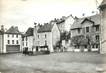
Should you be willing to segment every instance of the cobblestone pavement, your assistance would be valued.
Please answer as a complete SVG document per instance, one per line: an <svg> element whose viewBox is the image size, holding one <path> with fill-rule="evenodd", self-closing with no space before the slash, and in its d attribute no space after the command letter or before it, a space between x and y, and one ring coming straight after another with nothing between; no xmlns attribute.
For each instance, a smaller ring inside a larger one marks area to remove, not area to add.
<svg viewBox="0 0 106 73"><path fill-rule="evenodd" d="M69 52L66 52L62 53L52 53L49 55L40 55L28 56L28 55L26 56L20 53L14 54L10 54L0 55L0 72L3 73L105 73L106 69L105 66L106 68L106 55L104 55L96 53L77 53Z"/></svg>

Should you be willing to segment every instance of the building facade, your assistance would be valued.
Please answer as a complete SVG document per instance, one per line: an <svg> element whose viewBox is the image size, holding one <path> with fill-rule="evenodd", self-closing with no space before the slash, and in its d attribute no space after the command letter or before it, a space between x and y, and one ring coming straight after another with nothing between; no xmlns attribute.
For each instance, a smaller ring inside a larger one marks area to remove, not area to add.
<svg viewBox="0 0 106 73"><path fill-rule="evenodd" d="M92 49L91 50L95 49L95 50L99 51L100 49L100 14L97 14L92 16L81 18L77 18L71 27L71 38L74 38L72 37L83 35L85 40L86 39L87 39L87 43L89 43L82 46L85 48L88 48L88 44L90 44Z"/></svg>
<svg viewBox="0 0 106 73"><path fill-rule="evenodd" d="M0 53L4 52L3 51L3 33L0 29Z"/></svg>
<svg viewBox="0 0 106 73"><path fill-rule="evenodd" d="M100 6L99 5L101 16L101 47L100 52L102 53L106 53L106 0L103 0Z"/></svg>
<svg viewBox="0 0 106 73"><path fill-rule="evenodd" d="M0 45L2 46L1 50L2 48L1 53L7 53L20 52L22 50L21 39L22 39L21 34L18 29L18 27L16 27L12 26L12 27L7 30L8 31L3 31L2 37L2 41Z"/></svg>
<svg viewBox="0 0 106 73"><path fill-rule="evenodd" d="M57 25L55 24L57 23L51 23L53 24L46 23L48 24L45 24L41 26L35 26L34 31L34 38L35 38L34 42L34 46L37 47L43 46L47 45L50 52L54 52L53 46L57 44L56 43L60 40L60 32ZM42 50L42 48L38 48L40 49L36 48L36 51L38 51Z"/></svg>
<svg viewBox="0 0 106 73"><path fill-rule="evenodd" d="M28 28L28 29L24 35L23 34L22 41L22 48L25 49L23 48L28 48L28 51L32 51L33 50L34 42L34 35L33 34L34 30L33 32L34 28Z"/></svg>

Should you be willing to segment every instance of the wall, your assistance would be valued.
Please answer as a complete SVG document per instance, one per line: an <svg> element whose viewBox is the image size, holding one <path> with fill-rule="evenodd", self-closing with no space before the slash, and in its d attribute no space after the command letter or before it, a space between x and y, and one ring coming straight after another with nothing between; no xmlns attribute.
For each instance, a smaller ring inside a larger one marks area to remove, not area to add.
<svg viewBox="0 0 106 73"><path fill-rule="evenodd" d="M53 51L52 48L53 50L52 45L52 33L50 32L45 32L41 33L37 33L36 40L35 39L36 43L36 46L44 46L45 45L45 41L47 41L47 45L48 45L50 51L52 52ZM39 34L39 39L38 37ZM46 34L46 39L45 37Z"/></svg>
<svg viewBox="0 0 106 73"><path fill-rule="evenodd" d="M100 52L102 53L106 53L106 8L104 8L102 12L100 13L102 13L101 20L101 48Z"/></svg>
<svg viewBox="0 0 106 73"><path fill-rule="evenodd" d="M10 33L8 38L8 34L4 34L4 46L3 53L6 53L6 45L16 45L20 45L20 50L22 50L22 42L21 41L22 39L21 34L20 36L19 34L17 39L16 34L14 34L14 38L12 37L12 33L11 35ZM20 41L17 43L19 44L16 44L16 40ZM10 44L8 44L8 40L10 40ZM14 40L14 44L12 44L12 40Z"/></svg>
<svg viewBox="0 0 106 73"><path fill-rule="evenodd" d="M56 24L55 23L52 29L52 45L56 45L56 44L60 39L60 32Z"/></svg>
<svg viewBox="0 0 106 73"><path fill-rule="evenodd" d="M73 25L74 20L70 14L70 17L69 15L65 21L65 30L68 30L69 31L71 27L72 23Z"/></svg>
<svg viewBox="0 0 106 73"><path fill-rule="evenodd" d="M77 36L82 34L82 29L80 29L80 33L78 33L78 29L75 29L71 30L71 37Z"/></svg>
<svg viewBox="0 0 106 73"><path fill-rule="evenodd" d="M3 44L2 38L3 40L2 35L0 35L0 53L2 53L3 46L2 48Z"/></svg>

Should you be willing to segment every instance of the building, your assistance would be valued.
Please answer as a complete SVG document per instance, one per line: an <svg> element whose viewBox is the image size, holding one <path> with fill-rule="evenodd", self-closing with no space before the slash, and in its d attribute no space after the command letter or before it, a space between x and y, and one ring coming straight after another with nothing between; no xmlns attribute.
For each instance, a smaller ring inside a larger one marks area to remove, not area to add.
<svg viewBox="0 0 106 73"><path fill-rule="evenodd" d="M2 35L0 35L0 43L1 53L7 53L20 52L22 47L21 44L21 40L22 36L21 38L21 33L19 32L18 27L15 27L13 26L6 31L3 31L4 27L2 25L1 31L2 29ZM1 39L2 39L2 40L1 41ZM2 47L2 48L1 49L1 47Z"/></svg>
<svg viewBox="0 0 106 73"><path fill-rule="evenodd" d="M60 32L58 26L57 27L56 23L47 23L41 26L35 26L34 29L34 38L35 38L34 42L34 46L37 47L43 46L47 45L49 50L51 51L49 52L54 52L54 50L53 46L57 45L56 44L60 39ZM36 48L36 51L39 51L43 49L44 48Z"/></svg>
<svg viewBox="0 0 106 73"><path fill-rule="evenodd" d="M32 51L33 50L34 42L34 34L33 36L34 30L33 32L34 28L28 28L28 29L24 35L23 36L22 41L23 47L22 45L23 50L24 48L28 48L29 51Z"/></svg>
<svg viewBox="0 0 106 73"><path fill-rule="evenodd" d="M100 6L99 5L101 16L101 46L100 53L106 53L106 0L103 0Z"/></svg>
<svg viewBox="0 0 106 73"><path fill-rule="evenodd" d="M76 19L71 27L71 38L74 38L72 37L83 35L85 40L86 38L87 40L87 43L89 42L88 41L91 41L89 43L91 46L91 48L94 48L96 50L100 50L100 41L99 43L100 39L100 14L97 14L92 16L81 18L76 18ZM88 44L87 44L83 45L84 48L88 48Z"/></svg>
<svg viewBox="0 0 106 73"><path fill-rule="evenodd" d="M0 53L2 53L3 49L3 31L0 30Z"/></svg>

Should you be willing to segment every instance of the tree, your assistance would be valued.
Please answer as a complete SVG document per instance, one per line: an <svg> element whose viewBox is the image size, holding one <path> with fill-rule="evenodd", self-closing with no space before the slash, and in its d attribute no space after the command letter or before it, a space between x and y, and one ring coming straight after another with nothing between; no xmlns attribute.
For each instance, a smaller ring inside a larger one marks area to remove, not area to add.
<svg viewBox="0 0 106 73"><path fill-rule="evenodd" d="M75 36L71 38L71 45L76 47L79 48L81 46L85 46L86 44L89 52L91 51L91 46L96 43L97 43L94 39L93 40L91 35L86 35L86 37L83 35L77 35L79 36Z"/></svg>
<svg viewBox="0 0 106 73"><path fill-rule="evenodd" d="M85 39L84 35L77 35L79 36L75 36L71 38L71 45L77 47L78 48L83 45L86 45L87 44L87 40Z"/></svg>
<svg viewBox="0 0 106 73"><path fill-rule="evenodd" d="M68 41L70 38L70 32L65 31L65 32L61 34L60 39L61 40L63 40Z"/></svg>

